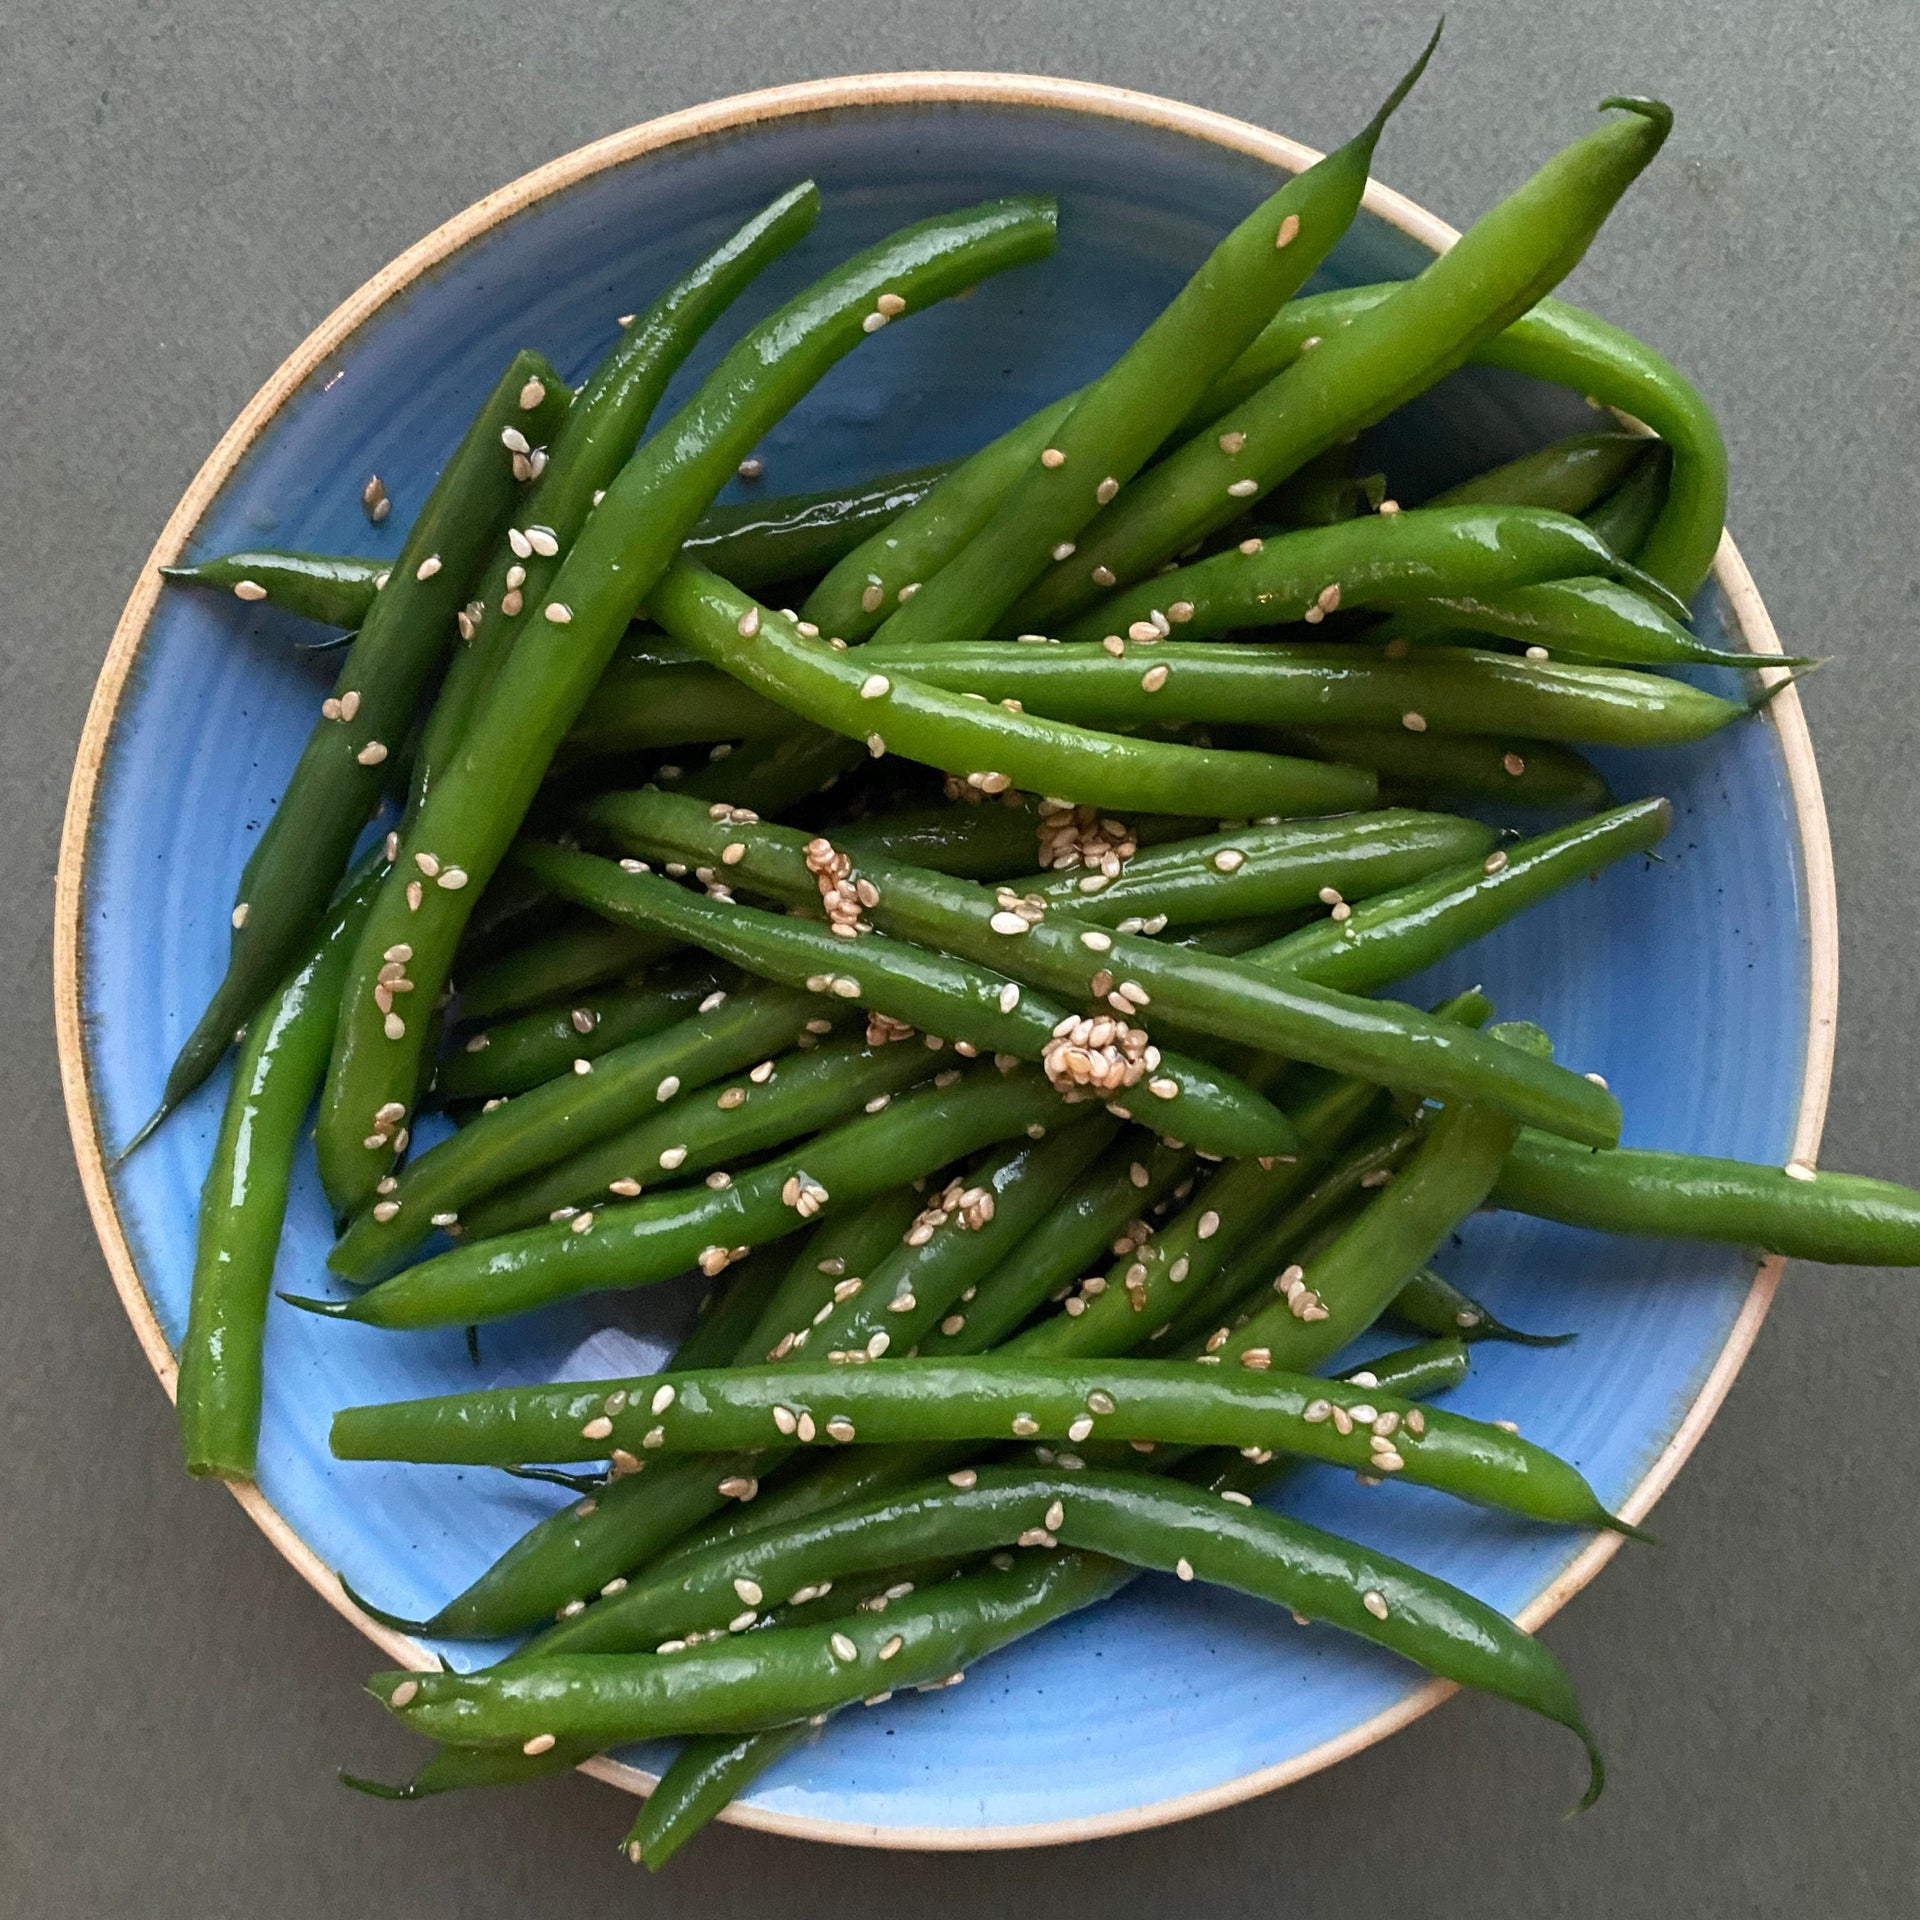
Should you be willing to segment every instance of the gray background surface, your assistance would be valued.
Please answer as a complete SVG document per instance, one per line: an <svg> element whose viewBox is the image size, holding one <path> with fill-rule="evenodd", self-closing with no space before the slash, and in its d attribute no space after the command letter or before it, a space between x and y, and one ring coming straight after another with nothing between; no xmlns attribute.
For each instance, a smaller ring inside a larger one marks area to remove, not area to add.
<svg viewBox="0 0 1920 1920"><path fill-rule="evenodd" d="M0 74L0 331L9 458L0 465L0 803L8 912L0 923L0 1250L0 1752L0 1912L10 1915L603 1914L621 1903L664 1915L1140 1915L1354 1912L1468 1915L1907 1915L1920 1907L1920 1845L1909 1800L1920 1755L1913 1366L1920 1302L1907 1276L1796 1268L1719 1422L1655 1518L1665 1548L1627 1553L1549 1629L1609 1747L1614 1783L1597 1813L1563 1824L1571 1776L1563 1738L1489 1702L1460 1700L1384 1746L1285 1793L1174 1829L1044 1854L921 1858L823 1849L722 1829L651 1884L614 1858L627 1804L587 1780L396 1810L339 1791L336 1761L397 1771L405 1744L358 1691L370 1649L299 1582L225 1494L179 1475L167 1410L116 1304L81 1201L60 1105L49 1014L52 877L71 753L112 622L158 527L225 423L319 317L395 252L490 188L581 143L660 112L784 79L909 67L1001 68L1094 78L1206 102L1326 146L1346 134L1430 25L1430 4L977 0L969 6L821 0L804 7L287 0L7 4ZM1735 462L1731 519L1790 649L1838 656L1808 692L1838 852L1843 932L1843 1024L1825 1160L1909 1180L1920 1173L1914 984L1916 476L1917 15L1907 4L1465 0L1434 71L1388 136L1381 176L1457 223L1480 211L1620 89L1660 92L1679 113L1675 137L1569 287L1689 367L1720 408Z"/></svg>

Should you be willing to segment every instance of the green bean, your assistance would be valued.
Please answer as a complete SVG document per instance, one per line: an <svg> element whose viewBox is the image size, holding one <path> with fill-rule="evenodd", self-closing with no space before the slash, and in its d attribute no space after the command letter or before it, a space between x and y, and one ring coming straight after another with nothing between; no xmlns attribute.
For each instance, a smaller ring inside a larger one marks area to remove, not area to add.
<svg viewBox="0 0 1920 1920"><path fill-rule="evenodd" d="M711 1277L759 1243L782 1236L830 1204L851 1204L911 1180L961 1154L1036 1124L1060 1124L1076 1116L1041 1075L983 1068L964 1073L958 1085L910 1093L885 1112L851 1121L737 1177L729 1186L644 1199L453 1250L408 1269L349 1302L284 1296L323 1316L397 1329L485 1323L583 1293L656 1284L697 1263Z"/></svg>
<svg viewBox="0 0 1920 1920"><path fill-rule="evenodd" d="M1690 381L1654 350L1631 335L1566 302L1547 297L1473 349L1473 361L1563 385L1635 418L1658 434L1671 455L1657 512L1643 540L1609 540L1622 553L1633 547L1635 559L1682 599L1690 599L1711 566L1724 520L1727 452L1710 408ZM1327 335L1398 292L1401 282L1318 295L1285 308L1207 397L1211 411L1190 414L1182 430L1197 434L1213 416L1243 400L1299 358L1306 341Z"/></svg>
<svg viewBox="0 0 1920 1920"><path fill-rule="evenodd" d="M562 746L563 763L593 757L705 742L777 737L791 726L791 716L783 709L707 667L663 668L614 663L600 682Z"/></svg>
<svg viewBox="0 0 1920 1920"><path fill-rule="evenodd" d="M693 1369L727 1364L786 1275L787 1261L783 1249L771 1247L760 1250L731 1270L720 1285L701 1300L694 1322L668 1362L669 1367Z"/></svg>
<svg viewBox="0 0 1920 1920"><path fill-rule="evenodd" d="M1005 493L1039 456L1070 413L1079 395L1071 394L1029 417L960 463L924 499L840 560L810 594L800 610L803 618L829 636L854 642L867 638L899 603L900 590L932 577L990 520Z"/></svg>
<svg viewBox="0 0 1920 1920"><path fill-rule="evenodd" d="M921 1338L924 1349L948 1359L984 1352L1010 1338L1057 1290L1070 1285L1091 1261L1118 1250L1116 1235L1129 1247L1135 1240L1134 1224L1162 1197L1178 1191L1194 1160L1191 1152L1157 1143L1147 1147L1135 1136L1126 1136L979 1285L974 1298Z"/></svg>
<svg viewBox="0 0 1920 1920"><path fill-rule="evenodd" d="M1330 526L1378 511L1386 499L1386 477L1381 471L1363 475L1347 470L1318 474L1312 470L1318 463L1312 461L1262 500L1260 522L1255 530L1270 535L1302 528ZM1345 456L1347 448L1332 450Z"/></svg>
<svg viewBox="0 0 1920 1920"><path fill-rule="evenodd" d="M1647 851L1660 842L1671 823L1671 805L1662 798L1635 802L1510 846L1501 858L1491 856L1360 904L1345 921L1322 920L1246 956L1244 964L1277 969L1352 993L1367 992L1419 971L1504 922L1538 900L1628 854Z"/></svg>
<svg viewBox="0 0 1920 1920"><path fill-rule="evenodd" d="M1639 593L1608 579L1576 577L1533 585L1484 596L1473 592L1447 593L1409 608L1405 617L1368 636L1369 642L1409 635L1424 639L1435 629L1441 636L1466 629L1547 651L1562 660L1643 667L1705 665L1750 670L1764 666L1810 664L1807 656L1757 656L1749 651L1720 649L1707 645Z"/></svg>
<svg viewBox="0 0 1920 1920"><path fill-rule="evenodd" d="M1452 248L1374 307L1360 310L1252 396L1225 410L1112 503L1084 531L1076 549L1022 597L1010 618L1020 630L1050 632L1094 601L1108 584L1133 582L1245 511L1250 503L1321 451L1372 423L1434 383L1531 307L1577 262L1607 213L1661 146L1672 121L1670 110L1656 102L1620 98L1603 103L1626 111L1552 159L1522 188L1480 219Z"/></svg>
<svg viewBox="0 0 1920 1920"><path fill-rule="evenodd" d="M1436 814L1397 810L1319 820L1235 827L1135 856L1110 877L1105 871L1043 875L1013 883L1016 890L1074 910L1083 919L1111 927L1125 919L1164 916L1167 925L1183 927L1219 919L1278 913L1325 899L1328 890L1352 900L1394 889L1464 860L1485 858L1498 836L1480 823Z"/></svg>
<svg viewBox="0 0 1920 1920"><path fill-rule="evenodd" d="M652 1115L490 1194L462 1215L466 1234L476 1239L492 1237L614 1199L636 1197L646 1186L684 1181L743 1156L788 1143L861 1111L879 1111L899 1092L934 1075L937 1065L923 1050L900 1046L870 1046L854 1038L761 1063L749 1074L682 1095Z"/></svg>
<svg viewBox="0 0 1920 1920"><path fill-rule="evenodd" d="M963 694L1015 695L1034 714L1084 727L1118 727L1150 719L1165 725L1224 722L1283 727L1327 723L1480 734L1495 731L1529 739L1636 747L1690 744L1750 714L1757 704L1724 699L1682 682L1627 670L1464 648L1431 649L1400 659L1367 644L1196 642L1168 649L1143 675L1137 654L1118 657L1094 644L1013 648L991 642L931 648L897 664L918 683Z"/></svg>
<svg viewBox="0 0 1920 1920"><path fill-rule="evenodd" d="M675 943L584 917L483 963L461 985L459 1010L464 1019L486 1019L570 997L616 978L634 973L675 950Z"/></svg>
<svg viewBox="0 0 1920 1920"><path fill-rule="evenodd" d="M829 1306L842 1282L850 1278L864 1281L874 1266L896 1246L920 1208L920 1198L908 1187L881 1194L861 1208L828 1218L812 1235L788 1268L782 1284L730 1359L736 1364L750 1364L770 1358L768 1351L783 1335L810 1324L821 1309Z"/></svg>
<svg viewBox="0 0 1920 1920"><path fill-rule="evenodd" d="M1531 507L1463 505L1419 508L1250 541L1117 592L1059 630L1062 641L1104 641L1111 652L1129 640L1149 646L1168 639L1187 641L1303 620L1316 625L1331 611L1507 590L1576 575L1633 573L1577 518ZM926 648L915 648L898 656L920 671Z"/></svg>
<svg viewBox="0 0 1920 1920"><path fill-rule="evenodd" d="M1100 929L1054 908L1032 923L983 889L897 863L862 861L863 874L881 895L867 914L882 930L991 965L1026 981L1075 996L1095 990L1086 970L1092 961L1111 985L1141 984L1162 1014L1200 1032L1436 1098L1476 1099L1568 1137L1607 1146L1618 1136L1618 1107L1609 1094L1576 1075L1404 1006L1350 998L1260 966ZM587 811L596 824L639 850L712 862L733 831L707 819L705 810L654 792L605 796ZM761 823L743 831L736 880L784 899L808 898L814 891L802 834Z"/></svg>
<svg viewBox="0 0 1920 1920"><path fill-rule="evenodd" d="M746 453L828 369L890 317L895 300L915 309L1052 249L1055 222L1052 202L1028 198L1001 201L910 227L856 256L745 333L684 407L642 446L611 483L541 597L540 620L528 619L452 760L403 835L400 873L377 901L354 964L323 1102L317 1144L322 1177L338 1205L363 1203L385 1171L390 1150L365 1146L367 1118L415 1080L419 1029L381 1011L374 993L386 948L402 941L415 949L410 969L423 1004L438 998L471 903L512 844L558 746L608 664L633 613L698 517Z"/></svg>
<svg viewBox="0 0 1920 1920"><path fill-rule="evenodd" d="M1412 734L1403 728L1311 727L1286 729L1278 741L1290 749L1362 767L1379 777L1383 802L1391 796L1425 800L1490 799L1515 808L1592 810L1609 797L1600 772L1573 749L1544 742L1457 734Z"/></svg>
<svg viewBox="0 0 1920 1920"><path fill-rule="evenodd" d="M565 409L567 393L540 355L520 354L507 368L445 466L393 567L395 576L359 632L274 813L244 867L236 894L228 963L223 979L169 1071L160 1107L123 1151L130 1152L204 1079L266 995L313 937L363 826L379 801L386 776L381 766L407 729L421 691L453 631L454 615L482 558L512 507L514 481L498 435L517 420L543 432Z"/></svg>
<svg viewBox="0 0 1920 1920"><path fill-rule="evenodd" d="M949 460L887 475L859 485L710 508L696 524L682 549L738 585L751 589L825 572L848 553L924 500L959 463Z"/></svg>
<svg viewBox="0 0 1920 1920"><path fill-rule="evenodd" d="M635 984L591 990L570 1007L540 1009L473 1032L439 1067L436 1089L445 1100L482 1099L517 1095L573 1069L576 1059L596 1060L615 1049L663 1031L692 1014L700 1002L736 978L729 969L714 969L703 961L693 966L669 964Z"/></svg>
<svg viewBox="0 0 1920 1920"><path fill-rule="evenodd" d="M1664 440L1647 442L1654 454L1613 492L1583 515L1590 527L1615 552L1637 561L1662 513L1668 496L1673 453Z"/></svg>
<svg viewBox="0 0 1920 1920"><path fill-rule="evenodd" d="M808 1738L813 1729L806 1719L781 1727L737 1735L695 1736L687 1742L638 1811L621 1849L630 1861L656 1871L727 1807L751 1780Z"/></svg>
<svg viewBox="0 0 1920 1920"><path fill-rule="evenodd" d="M834 889L827 902L833 926L702 898L655 876L625 871L610 861L564 848L524 845L518 856L564 895L622 921L672 933L762 975L830 997L852 1000L911 1027L955 1036L969 1047L1039 1061L1063 1095L1112 1094L1144 1083L1159 1122L1221 1155L1286 1151L1294 1138L1279 1111L1236 1077L1190 1055L1157 1049L1125 1016L1077 1020L1070 1010L1023 989L1009 977L872 933L836 939L837 930L861 926L862 902L830 843L816 839L811 854L823 882ZM732 866L737 840L722 852L715 874Z"/></svg>
<svg viewBox="0 0 1920 1920"><path fill-rule="evenodd" d="M1373 1324L1406 1284L1419 1273L1448 1234L1487 1198L1518 1129L1510 1117L1463 1102L1447 1106L1426 1125L1426 1136L1393 1178L1337 1237L1306 1266L1296 1262L1273 1282L1277 1297L1237 1328L1221 1328L1205 1342L1208 1356L1250 1368L1280 1367L1300 1372L1320 1364ZM1524 1046L1527 1037L1514 1029L1494 1027L1490 1037Z"/></svg>
<svg viewBox="0 0 1920 1920"><path fill-rule="evenodd" d="M776 1725L858 1700L887 1685L935 1685L1004 1641L1106 1595L1121 1577L1111 1563L1090 1554L1049 1566L1042 1585L995 1569L914 1594L882 1615L850 1615L837 1628L775 1628L742 1643L694 1648L670 1660L648 1655L646 1669L664 1681L657 1726L618 1713L567 1715L566 1733L599 1749L657 1732L704 1732ZM499 1709L476 1721L453 1688L429 1689L452 1675L377 1675L369 1689L416 1730L465 1745L539 1745L543 1727L494 1738ZM464 1698L546 1696L557 1678L594 1659L582 1655L578 1660L513 1662L481 1675L461 1676L471 1685ZM897 1637L903 1647L883 1665L878 1650ZM832 1637L856 1646L856 1659L845 1663ZM676 1695L688 1701L679 1714L667 1702ZM438 1712L428 1703L441 1696L450 1704ZM415 1692L401 1691L411 1677Z"/></svg>
<svg viewBox="0 0 1920 1920"><path fill-rule="evenodd" d="M1372 797L1372 780L1354 771L1273 756L1119 739L938 690L923 679L875 672L861 656L806 636L783 615L763 608L716 576L682 563L668 570L649 595L653 616L715 666L805 719L865 743L876 758L892 750L996 792L1012 786L1105 806L1204 815L1225 791L1253 812L1318 812L1364 804ZM1055 652L1050 648L1022 648L1022 657ZM925 650L943 661L951 646ZM997 660L1010 650L985 642Z"/></svg>
<svg viewBox="0 0 1920 1920"><path fill-rule="evenodd" d="M629 325L579 395L572 412L537 471L518 523L498 550L469 610L472 628L462 628L468 645L456 655L426 725L413 781L414 814L462 750L498 676L560 569L560 554L574 544L634 449L672 376L708 330L767 264L810 232L819 211L819 192L810 180L779 196L665 291Z"/></svg>
<svg viewBox="0 0 1920 1920"><path fill-rule="evenodd" d="M332 1423L335 1457L468 1465L604 1457L609 1447L638 1448L644 1431L655 1431L665 1455L777 1444L792 1417L823 1446L950 1440L1114 1440L1261 1447L1400 1478L1471 1502L1559 1524L1630 1530L1609 1515L1575 1469L1503 1427L1433 1412L1409 1425L1405 1406L1381 1405L1375 1391L1307 1375L1195 1367L1191 1362L1108 1359L1078 1364L997 1356L962 1363L910 1358L870 1367L746 1368L548 1387L509 1388L340 1411ZM1393 1413L1394 1466L1370 1442L1380 1413Z"/></svg>
<svg viewBox="0 0 1920 1920"><path fill-rule="evenodd" d="M360 627L394 562L384 560L277 550L243 550L184 566L161 567L159 571L170 582L229 592L245 603L265 601L290 613L330 626L353 629Z"/></svg>
<svg viewBox="0 0 1920 1920"><path fill-rule="evenodd" d="M456 1226L460 1208L511 1181L623 1129L684 1090L697 1088L789 1046L815 1012L806 996L758 984L733 994L716 993L688 1020L589 1062L590 1071L551 1081L492 1109L400 1169L373 1208L355 1218L328 1258L332 1269L358 1282L376 1278L428 1237L434 1226ZM388 1122L397 1132L406 1115Z"/></svg>
<svg viewBox="0 0 1920 1920"><path fill-rule="evenodd" d="M1578 1337L1572 1334L1542 1335L1524 1332L1507 1325L1478 1300L1442 1276L1427 1268L1403 1286L1389 1307L1387 1317L1395 1323L1433 1336L1454 1336L1470 1342L1484 1339L1527 1346L1546 1347L1563 1345Z"/></svg>
<svg viewBox="0 0 1920 1920"><path fill-rule="evenodd" d="M1584 516L1647 465L1664 465L1659 442L1644 435L1615 430L1571 435L1457 483L1425 502L1427 507L1519 505Z"/></svg>
<svg viewBox="0 0 1920 1920"><path fill-rule="evenodd" d="M896 607L872 643L881 648L984 639L1027 587L1071 549L1082 530L1135 476L1185 412L1324 260L1357 213L1373 153L1388 120L1423 72L1440 32L1359 135L1282 186L1224 237L1181 291L1105 373L1081 391L1048 445L1003 494L986 524L933 575L896 594Z"/></svg>
<svg viewBox="0 0 1920 1920"><path fill-rule="evenodd" d="M1920 1266L1920 1195L1910 1188L1864 1176L1820 1171L1796 1160L1780 1168L1706 1156L1622 1148L1596 1158L1524 1129L1508 1159L1493 1194L1494 1205L1564 1223L1618 1233L1723 1241L1824 1263L1881 1266Z"/></svg>
<svg viewBox="0 0 1920 1920"><path fill-rule="evenodd" d="M241 1044L201 1200L188 1323L180 1345L175 1409L188 1472L246 1482L253 1477L263 1389L264 1324L295 1152L324 1064L347 958L381 873L370 865L335 902L315 948L259 1010Z"/></svg>

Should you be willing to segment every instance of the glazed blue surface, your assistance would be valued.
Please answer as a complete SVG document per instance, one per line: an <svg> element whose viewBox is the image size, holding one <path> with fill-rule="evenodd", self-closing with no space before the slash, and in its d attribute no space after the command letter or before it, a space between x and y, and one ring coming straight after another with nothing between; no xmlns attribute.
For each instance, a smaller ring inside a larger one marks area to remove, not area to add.
<svg viewBox="0 0 1920 1920"><path fill-rule="evenodd" d="M389 555L464 423L513 349L533 345L575 378L614 338L616 320L794 179L815 176L825 204L815 235L770 271L674 386L679 398L738 329L834 260L904 221L992 194L1046 188L1062 200L1059 255L874 337L826 380L762 448L770 489L804 489L963 452L1104 366L1276 176L1257 162L1187 138L1077 114L983 106L909 106L823 115L720 136L608 172L516 216L396 299L269 425L197 530L193 555L264 544ZM1154 1579L983 1664L961 1688L850 1713L764 1778L749 1797L768 1810L885 1827L1013 1827L1125 1813L1289 1761L1390 1707L1421 1680L1394 1659L1252 1603ZM1480 981L1505 1016L1540 1020L1569 1064L1602 1073L1625 1102L1628 1142L1779 1160L1787 1150L1801 1084L1809 940L1792 809L1774 730L1754 723L1681 753L1606 758L1618 794L1668 793L1677 819L1660 863L1637 860L1567 892L1405 991L1419 1001ZM112 738L89 843L82 999L95 1100L111 1147L154 1105L167 1064L221 972L233 883L314 718L322 671L288 651L289 622L229 599L168 594L151 623ZM400 1613L426 1613L469 1581L558 1495L472 1471L332 1463L324 1436L336 1406L518 1380L625 1373L654 1363L686 1323L698 1280L485 1329L477 1369L460 1334L395 1335L274 1311L259 1484L296 1533L362 1591ZM1737 1252L1603 1238L1508 1217L1476 1217L1441 1264L1519 1326L1581 1334L1570 1350L1481 1346L1455 1407L1502 1418L1579 1464L1609 1504L1623 1499L1666 1445L1724 1345L1753 1273ZM1587 1543L1399 1486L1370 1492L1316 1468L1288 1489L1293 1510L1394 1550L1512 1612L1542 1592ZM1591 418L1573 399L1508 377L1460 375L1377 437L1397 494L1407 500ZM221 1074L114 1181L135 1259L169 1340L184 1326L196 1203L226 1085ZM278 1281L308 1292L321 1278L329 1225L309 1166L294 1195ZM1365 215L1331 262L1327 285L1405 275L1425 256ZM386 528L368 528L357 495L377 469L396 503ZM1721 610L1708 594L1700 630L1722 642Z"/></svg>

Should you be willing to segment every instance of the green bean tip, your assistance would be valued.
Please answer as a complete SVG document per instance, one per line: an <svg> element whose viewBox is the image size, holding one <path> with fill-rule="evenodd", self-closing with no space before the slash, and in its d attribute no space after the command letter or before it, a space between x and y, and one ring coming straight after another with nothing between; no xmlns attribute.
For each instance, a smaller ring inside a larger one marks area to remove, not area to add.
<svg viewBox="0 0 1920 1920"><path fill-rule="evenodd" d="M351 1586L349 1582L336 1571L335 1576L342 1592L353 1606L377 1622L395 1630L411 1633L433 1632L437 1623L433 1620L415 1620L396 1615L373 1604Z"/></svg>
<svg viewBox="0 0 1920 1920"><path fill-rule="evenodd" d="M1604 98L1600 103L1599 110L1616 109L1636 114L1648 120L1658 127L1661 141L1665 140L1671 130L1674 115L1671 105L1648 96L1626 95L1614 95Z"/></svg>
<svg viewBox="0 0 1920 1920"><path fill-rule="evenodd" d="M342 1785L364 1795L385 1801L396 1802L412 1801L426 1797L414 1782L397 1785L381 1782L352 1774L341 1768L337 1773L337 1778Z"/></svg>

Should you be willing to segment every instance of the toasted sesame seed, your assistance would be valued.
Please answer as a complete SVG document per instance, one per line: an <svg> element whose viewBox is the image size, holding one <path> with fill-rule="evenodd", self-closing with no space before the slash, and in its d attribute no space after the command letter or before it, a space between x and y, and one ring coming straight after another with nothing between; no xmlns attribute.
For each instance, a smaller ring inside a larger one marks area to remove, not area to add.
<svg viewBox="0 0 1920 1920"><path fill-rule="evenodd" d="M557 1743L556 1736L550 1733L542 1733L532 1737L523 1743L522 1752L531 1757L549 1752Z"/></svg>
<svg viewBox="0 0 1920 1920"><path fill-rule="evenodd" d="M388 757L388 749L384 743L375 740L369 742L359 750L355 757L359 764L367 766L379 765Z"/></svg>
<svg viewBox="0 0 1920 1920"><path fill-rule="evenodd" d="M612 1421L603 1415L596 1417L584 1425L581 1432L583 1438L596 1441L609 1437L612 1432Z"/></svg>
<svg viewBox="0 0 1920 1920"><path fill-rule="evenodd" d="M1111 587L1116 584L1117 577L1111 568L1103 564L1098 564L1092 569L1091 578L1095 584L1104 587Z"/></svg>
<svg viewBox="0 0 1920 1920"><path fill-rule="evenodd" d="M1144 690L1151 693L1161 690L1168 680L1170 669L1166 664L1156 664L1143 675L1140 684Z"/></svg>
<svg viewBox="0 0 1920 1920"><path fill-rule="evenodd" d="M1402 714L1401 725L1410 732L1421 733L1426 731L1428 724L1424 716L1414 711L1408 711Z"/></svg>
<svg viewBox="0 0 1920 1920"><path fill-rule="evenodd" d="M1524 758L1518 753L1509 751L1503 755L1502 766L1508 775L1518 778L1525 773L1526 765Z"/></svg>
<svg viewBox="0 0 1920 1920"><path fill-rule="evenodd" d="M827 1421L825 1430L830 1438L843 1444L852 1442L856 1436L855 1426L851 1419L837 1415Z"/></svg>
<svg viewBox="0 0 1920 1920"><path fill-rule="evenodd" d="M1112 948L1112 937L1103 932L1089 929L1080 934L1080 943L1089 950L1104 953Z"/></svg>
<svg viewBox="0 0 1920 1920"><path fill-rule="evenodd" d="M869 734L866 738L866 744L871 757L877 759L885 756L886 750L886 742L881 734L875 732Z"/></svg>
<svg viewBox="0 0 1920 1920"><path fill-rule="evenodd" d="M745 1503L756 1497L758 1490L758 1480L745 1476L730 1476L717 1483L716 1491L724 1498L736 1499Z"/></svg>

